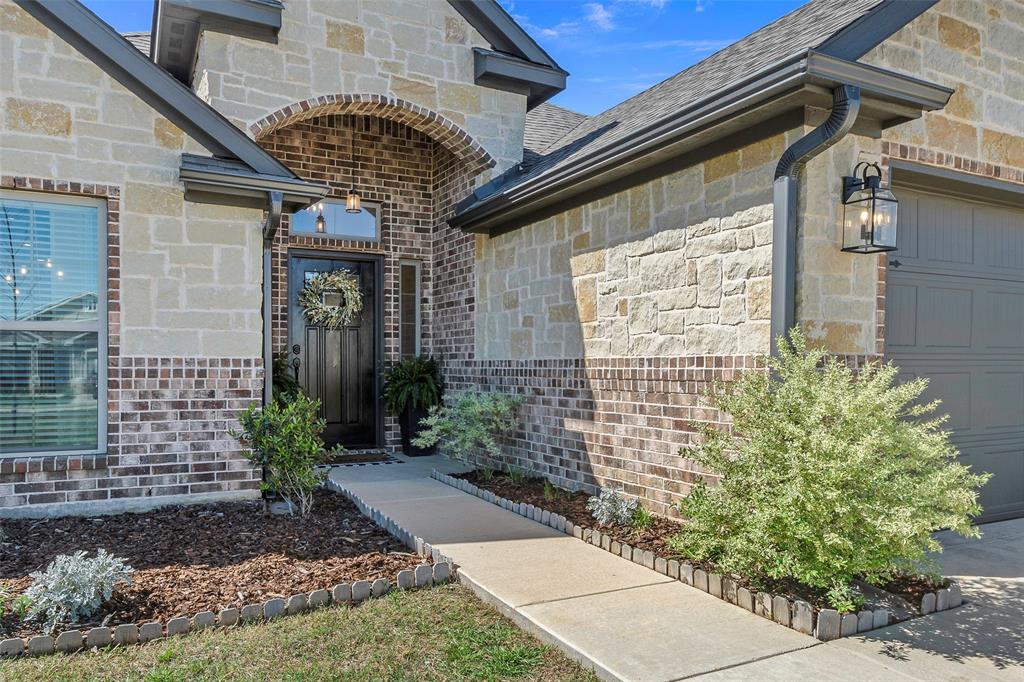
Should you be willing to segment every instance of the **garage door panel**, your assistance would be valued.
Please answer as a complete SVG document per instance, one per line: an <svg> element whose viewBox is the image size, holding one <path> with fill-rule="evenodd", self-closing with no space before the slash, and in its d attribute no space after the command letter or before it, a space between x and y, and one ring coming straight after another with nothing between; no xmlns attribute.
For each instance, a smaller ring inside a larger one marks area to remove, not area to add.
<svg viewBox="0 0 1024 682"><path fill-rule="evenodd" d="M1024 515L1024 211L897 189L900 202L899 250L891 256L886 285L886 347L888 357L900 367L900 380L922 376L931 381L923 399L941 399L940 412L950 414L951 442L960 450L962 460L977 470L995 474L982 491L983 520Z"/></svg>

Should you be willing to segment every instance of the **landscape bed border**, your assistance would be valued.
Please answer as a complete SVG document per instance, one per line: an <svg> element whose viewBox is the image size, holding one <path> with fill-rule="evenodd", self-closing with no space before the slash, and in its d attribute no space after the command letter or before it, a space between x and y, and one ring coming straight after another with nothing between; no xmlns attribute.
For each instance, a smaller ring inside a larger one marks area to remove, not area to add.
<svg viewBox="0 0 1024 682"><path fill-rule="evenodd" d="M325 487L351 501L361 513L422 557L433 561L433 565L424 562L414 569L406 569L398 572L393 586L386 578L340 583L332 587L295 594L287 598L272 598L264 602L223 609L217 613L207 610L191 616L178 616L165 622L153 621L139 626L133 623L63 631L57 635L44 634L0 640L0 658L10 658L23 655L34 656L58 653L73 653L79 650L144 643L164 638L197 632L214 627L229 627L250 623L265 622L335 604L357 604L372 598L382 597L394 589L407 590L444 584L456 578L458 568L454 561L380 512L372 509L358 497L329 480Z"/></svg>
<svg viewBox="0 0 1024 682"><path fill-rule="evenodd" d="M538 506L507 499L456 476L441 473L434 469L431 475L433 479L571 536L686 584L776 623L823 641L828 641L864 633L887 626L892 622L892 615L888 609L863 610L856 613L841 614L835 609L815 609L810 603L743 587L729 577L707 572L684 561L656 556L653 551L634 548L594 529L572 523L563 516ZM960 584L951 580L949 586L923 595L917 606L922 616L959 607L963 602Z"/></svg>

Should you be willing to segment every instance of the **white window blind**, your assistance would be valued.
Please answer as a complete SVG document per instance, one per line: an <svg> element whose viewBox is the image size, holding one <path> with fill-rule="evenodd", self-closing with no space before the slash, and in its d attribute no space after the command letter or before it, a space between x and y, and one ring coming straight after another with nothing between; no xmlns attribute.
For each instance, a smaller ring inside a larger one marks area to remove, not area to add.
<svg viewBox="0 0 1024 682"><path fill-rule="evenodd" d="M102 200L20 192L4 192L0 194L0 456L37 453L96 452L104 449L105 429L106 349L106 210Z"/></svg>

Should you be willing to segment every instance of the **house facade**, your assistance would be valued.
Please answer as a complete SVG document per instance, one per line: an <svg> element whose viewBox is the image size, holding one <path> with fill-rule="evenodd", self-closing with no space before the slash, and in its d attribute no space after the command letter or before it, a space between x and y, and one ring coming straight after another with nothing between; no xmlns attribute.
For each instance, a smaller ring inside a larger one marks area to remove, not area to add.
<svg viewBox="0 0 1024 682"><path fill-rule="evenodd" d="M990 519L1024 512L1024 11L1014 2L813 2L602 115L586 117L545 102L565 86L565 72L496 3L459 1L156 3L152 34L120 37L80 5L1 0L0 81L4 109L0 156L5 226L0 333L0 514L88 513L258 494L258 479L228 432L237 412L270 390L266 368L275 354L323 404L329 439L353 450L395 450L398 428L380 406L380 367L400 357L425 352L440 359L450 389L486 388L524 395L523 428L509 441L507 461L572 487L620 486L667 514L699 473L679 449L692 444L694 423L724 420L702 397L708 383L756 366L776 335L798 323L812 339L855 363L882 356L933 382L966 460L996 475L981 495ZM843 180L861 162L875 164L900 203L896 251L877 255L843 252ZM365 310L353 324L332 332L308 323L296 299L310 277L339 269L357 274Z"/></svg>

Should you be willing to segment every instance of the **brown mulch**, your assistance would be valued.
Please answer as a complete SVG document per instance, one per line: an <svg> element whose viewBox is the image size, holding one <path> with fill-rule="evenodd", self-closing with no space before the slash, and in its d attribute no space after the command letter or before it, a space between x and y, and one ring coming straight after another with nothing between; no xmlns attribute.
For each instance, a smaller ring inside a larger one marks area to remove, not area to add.
<svg viewBox="0 0 1024 682"><path fill-rule="evenodd" d="M393 581L398 571L416 566L423 560L363 515L339 494L319 491L311 514L304 518L264 514L261 501L168 507L145 513L89 518L75 517L3 520L0 544L0 585L8 588L12 599L31 584L30 572L43 569L55 556L85 550L92 556L100 548L126 560L135 570L131 586L120 586L94 623L142 623L253 603L353 581L383 577ZM24 624L8 610L0 619L0 637L23 636L39 632L39 623Z"/></svg>
<svg viewBox="0 0 1024 682"><path fill-rule="evenodd" d="M901 597L916 607L920 606L922 597L928 592L934 592L949 586L951 581L944 578L937 582L928 576L900 575L878 587L881 589Z"/></svg>

